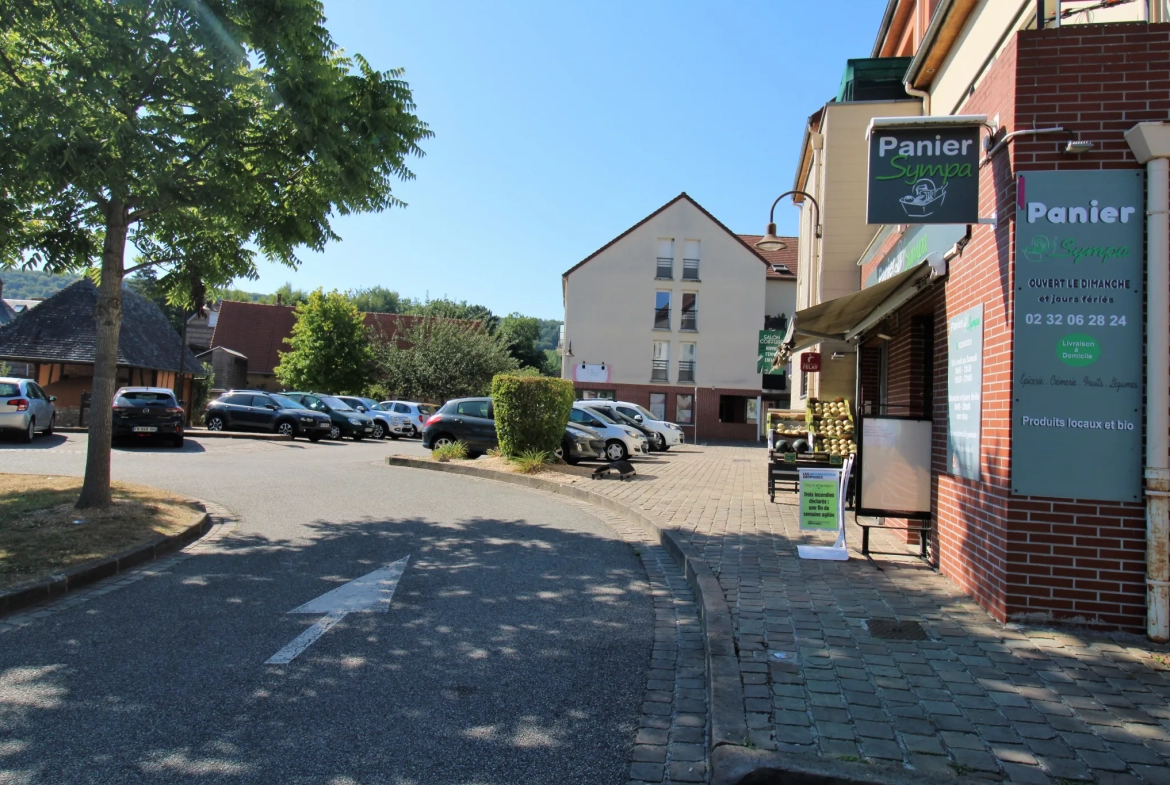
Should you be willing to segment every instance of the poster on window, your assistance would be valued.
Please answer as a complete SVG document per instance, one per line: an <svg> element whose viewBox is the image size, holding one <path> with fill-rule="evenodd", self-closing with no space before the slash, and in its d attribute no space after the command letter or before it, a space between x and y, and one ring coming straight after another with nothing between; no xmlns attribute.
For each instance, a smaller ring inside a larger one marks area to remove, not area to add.
<svg viewBox="0 0 1170 785"><path fill-rule="evenodd" d="M693 421L693 396L690 394L678 394L676 401L676 415L678 424L691 424Z"/></svg>
<svg viewBox="0 0 1170 785"><path fill-rule="evenodd" d="M947 464L949 472L953 475L976 481L980 479L981 413L983 319L983 307L981 303L948 320L948 403Z"/></svg>

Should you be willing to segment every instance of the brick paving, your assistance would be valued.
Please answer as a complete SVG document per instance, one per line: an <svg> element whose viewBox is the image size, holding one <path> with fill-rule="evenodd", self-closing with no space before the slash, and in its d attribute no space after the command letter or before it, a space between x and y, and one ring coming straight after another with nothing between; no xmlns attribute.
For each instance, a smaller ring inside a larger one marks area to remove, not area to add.
<svg viewBox="0 0 1170 785"><path fill-rule="evenodd" d="M826 539L798 532L794 494L783 492L770 504L765 490L765 451L761 448L689 445L639 463L637 481L561 479L616 499L683 533L714 570L733 615L751 745L764 749L897 764L934 778L962 774L1020 783L1110 782L1170 785L1170 649L1154 646L1142 637L1000 625L952 583L912 556L895 534L875 532L871 547L908 554L877 557L881 571L857 554L860 530L852 523L846 528L854 558L847 562L808 561L797 558L795 545ZM924 640L892 640L875 637L867 624L874 619L919 623ZM683 755L695 754L684 741L674 746Z"/></svg>

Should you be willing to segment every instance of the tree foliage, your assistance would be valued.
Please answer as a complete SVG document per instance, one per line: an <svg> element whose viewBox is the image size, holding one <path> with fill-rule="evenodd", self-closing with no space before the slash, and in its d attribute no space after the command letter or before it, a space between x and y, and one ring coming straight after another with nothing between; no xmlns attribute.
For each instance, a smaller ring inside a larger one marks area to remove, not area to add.
<svg viewBox="0 0 1170 785"><path fill-rule="evenodd" d="M402 301L398 293L381 286L375 286L368 288L354 290L348 294L360 311L366 312L399 314Z"/></svg>
<svg viewBox="0 0 1170 785"><path fill-rule="evenodd" d="M543 371L546 375L559 378L562 373L563 359L560 353L555 349L547 349L543 351L544 357Z"/></svg>
<svg viewBox="0 0 1170 785"><path fill-rule="evenodd" d="M493 379L491 388L499 446L504 456L515 456L528 451L541 451L552 454L560 446L565 428L568 422L575 397L573 384L565 380L536 376L519 376L511 374L500 374Z"/></svg>
<svg viewBox="0 0 1170 785"><path fill-rule="evenodd" d="M513 313L500 320L497 331L510 353L517 361L521 367L528 367L540 370L544 364L544 354L536 348L540 335L540 323L538 319L524 316L518 313Z"/></svg>
<svg viewBox="0 0 1170 785"><path fill-rule="evenodd" d="M374 391L377 397L444 401L453 398L488 394L494 375L517 369L517 364L499 337L463 322L430 319L419 321L401 337L403 346L395 339L375 339L376 366Z"/></svg>
<svg viewBox="0 0 1170 785"><path fill-rule="evenodd" d="M4 270L0 277L3 281L3 297L11 299L23 299L48 298L78 279L79 275L73 274L54 275L36 270L13 270Z"/></svg>
<svg viewBox="0 0 1170 785"><path fill-rule="evenodd" d="M160 268L158 282L174 306L200 305L206 289L256 277L256 254L295 267L300 247L319 250L336 237L332 216L381 210L401 203L391 192L392 181L413 177L405 163L431 131L415 116L411 93L399 70L377 72L359 55L347 56L328 35L320 0L123 0L25 0L0 7L0 265L64 272L100 266L93 400L86 472L79 507L109 505L109 435L124 274L144 265ZM135 266L124 265L127 241L136 250Z"/></svg>
<svg viewBox="0 0 1170 785"><path fill-rule="evenodd" d="M309 295L307 301L296 305L296 318L291 337L285 339L292 349L288 352L280 352L280 362L274 370L278 381L287 389L344 394L361 394L369 383L373 355L368 333L360 313L349 299L336 291L326 294L319 288Z"/></svg>
<svg viewBox="0 0 1170 785"><path fill-rule="evenodd" d="M495 332L500 320L491 310L484 306L469 303L465 300L457 302L449 299L428 300L424 302L406 299L403 303L400 313L419 316L442 319L454 319L480 322L481 326L490 332Z"/></svg>

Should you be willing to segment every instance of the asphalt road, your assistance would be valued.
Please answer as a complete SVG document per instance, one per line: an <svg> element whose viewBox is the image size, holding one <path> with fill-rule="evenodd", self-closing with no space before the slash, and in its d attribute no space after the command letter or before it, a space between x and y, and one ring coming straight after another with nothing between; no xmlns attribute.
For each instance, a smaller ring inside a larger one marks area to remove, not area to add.
<svg viewBox="0 0 1170 785"><path fill-rule="evenodd" d="M0 783L325 783L332 785L467 783L624 783L650 654L654 618L645 573L633 550L583 510L524 490L477 480L384 465L389 450L410 452L409 443L292 443L189 439L182 452L165 447L114 451L114 478L149 484L220 503L239 516L239 527L216 548L179 562L167 571L0 636ZM351 613L287 666L264 663L317 619L287 611L406 555L410 558L387 613ZM55 436L24 446L0 442L0 472L82 474L85 435Z"/></svg>

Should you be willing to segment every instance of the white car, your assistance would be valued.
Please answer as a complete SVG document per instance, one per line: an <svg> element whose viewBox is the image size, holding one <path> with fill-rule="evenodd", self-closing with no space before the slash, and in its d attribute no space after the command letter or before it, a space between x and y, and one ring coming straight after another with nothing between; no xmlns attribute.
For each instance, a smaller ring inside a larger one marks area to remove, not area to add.
<svg viewBox="0 0 1170 785"><path fill-rule="evenodd" d="M10 377L0 377L0 431L16 433L23 442L32 442L36 431L41 431L46 435L52 435L55 423L55 405L56 397L47 395L36 383L29 379Z"/></svg>
<svg viewBox="0 0 1170 785"><path fill-rule="evenodd" d="M405 401L390 400L380 402L386 410L406 416L411 429L407 436L417 437L421 435L426 420L437 411L438 407L430 404Z"/></svg>
<svg viewBox="0 0 1170 785"><path fill-rule="evenodd" d="M580 401L575 403L570 413L570 422L594 429L605 441L605 457L607 461L624 460L635 456L646 455L649 451L648 442L641 433L630 427L617 423L602 413L588 406L589 401Z"/></svg>
<svg viewBox="0 0 1170 785"><path fill-rule="evenodd" d="M681 427L677 424L656 418L649 410L637 404L620 401L608 402L622 413L638 422L644 427L654 432L657 436L657 442L654 446L655 449L664 451L685 442L685 434Z"/></svg>

